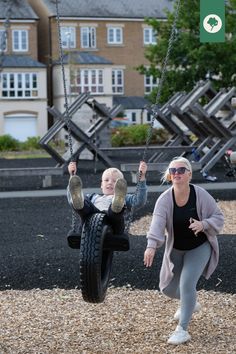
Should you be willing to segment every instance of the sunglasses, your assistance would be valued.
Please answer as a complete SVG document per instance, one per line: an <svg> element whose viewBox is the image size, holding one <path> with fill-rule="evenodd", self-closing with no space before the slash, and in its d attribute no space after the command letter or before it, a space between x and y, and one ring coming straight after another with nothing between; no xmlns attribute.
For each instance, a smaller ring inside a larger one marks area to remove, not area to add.
<svg viewBox="0 0 236 354"><path fill-rule="evenodd" d="M169 174L171 175L175 175L177 171L178 174L184 174L186 170L187 171L191 171L187 168L185 167L180 167L176 168L169 168Z"/></svg>

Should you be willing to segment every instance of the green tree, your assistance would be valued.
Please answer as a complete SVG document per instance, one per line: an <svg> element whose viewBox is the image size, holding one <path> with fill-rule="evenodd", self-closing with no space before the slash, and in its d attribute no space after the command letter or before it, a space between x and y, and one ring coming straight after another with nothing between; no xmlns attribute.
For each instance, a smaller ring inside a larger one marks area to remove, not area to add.
<svg viewBox="0 0 236 354"><path fill-rule="evenodd" d="M167 70L160 101L165 103L175 92L182 91L190 91L199 80L204 80L209 77L213 82L216 89L233 86L236 85L236 0L228 0L226 6L226 13L225 42L221 43L200 43L200 27L199 23L200 15L200 0L182 0L177 25L175 38L168 62ZM149 69L142 65L136 69L142 74L152 75L156 78L161 78L161 67L167 52L168 43L174 18L174 13L167 12L167 21L159 21L155 19L146 19L147 23L151 25L158 34L156 45L150 45L147 49L145 55L150 63ZM154 89L149 98L154 103L157 95Z"/></svg>

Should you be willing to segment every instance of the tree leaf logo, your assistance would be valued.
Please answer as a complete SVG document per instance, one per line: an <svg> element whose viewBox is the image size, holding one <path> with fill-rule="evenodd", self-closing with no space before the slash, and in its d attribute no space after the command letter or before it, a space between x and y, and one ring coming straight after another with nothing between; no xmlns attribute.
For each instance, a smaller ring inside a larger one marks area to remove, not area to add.
<svg viewBox="0 0 236 354"><path fill-rule="evenodd" d="M220 17L218 15L214 14L210 14L206 16L203 21L203 26L206 31L213 34L219 32L222 27L222 21Z"/></svg>

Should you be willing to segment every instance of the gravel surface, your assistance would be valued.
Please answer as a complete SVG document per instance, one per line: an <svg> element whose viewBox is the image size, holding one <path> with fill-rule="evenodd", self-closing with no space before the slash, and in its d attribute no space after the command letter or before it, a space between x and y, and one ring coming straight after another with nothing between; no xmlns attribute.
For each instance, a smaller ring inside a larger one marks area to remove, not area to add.
<svg viewBox="0 0 236 354"><path fill-rule="evenodd" d="M203 277L198 284L199 300L202 305L202 311L194 316L189 328L192 339L189 343L175 347L166 344L168 335L176 328L172 318L178 304L158 292L158 278L163 252L163 247L158 251L152 269L146 269L143 265L143 254L146 244L145 231L148 226L157 194L151 192L145 209L135 214L131 230L133 234L130 238L131 248L129 252L115 252L110 283L105 301L101 304L90 304L83 301L79 287L79 251L68 248L66 236L70 228L71 220L71 213L65 197L0 199L1 230L0 247L1 252L0 263L0 354L56 354L133 353L157 353L232 354L236 352L235 329L236 323L235 314L236 306L235 225L235 207L234 194L231 190L227 196L228 201L220 200L219 203L225 214L227 222L223 234L218 236L220 247L220 262L212 277L207 282ZM11 190L11 182L14 190L19 190L29 182L13 179L5 182L7 190ZM89 174L86 183L99 182L100 175ZM58 187L66 186L69 177L65 176L65 180L58 182ZM35 187L34 180L29 189Z"/></svg>
<svg viewBox="0 0 236 354"><path fill-rule="evenodd" d="M123 353L138 354L171 354L175 353L184 354L234 354L236 349L236 340L235 333L236 319L235 315L236 307L236 296L232 295L203 290L199 292L199 300L202 305L202 311L194 316L189 327L189 331L192 337L191 341L185 344L177 346L171 346L166 343L168 336L174 329L176 325L172 319L177 306L176 302L170 300L154 290L132 290L125 288L110 289L104 304L89 304L84 302L79 291L58 289L51 290L7 291L1 293L1 304L0 311L1 317L0 350L1 354L56 354L60 353L67 354L92 354L96 353L103 354Z"/></svg>

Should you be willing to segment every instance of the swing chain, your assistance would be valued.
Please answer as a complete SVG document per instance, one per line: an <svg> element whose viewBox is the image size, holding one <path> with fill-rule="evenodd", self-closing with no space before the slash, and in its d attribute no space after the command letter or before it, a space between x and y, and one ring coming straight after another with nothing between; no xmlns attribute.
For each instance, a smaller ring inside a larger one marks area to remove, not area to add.
<svg viewBox="0 0 236 354"><path fill-rule="evenodd" d="M163 87L163 84L165 80L168 62L175 38L177 23L179 15L180 6L181 0L177 0L176 10L175 11L174 20L172 25L171 34L168 43L168 47L166 55L163 63L161 72L161 76L157 91L156 100L154 105L152 105L152 112L153 114L151 122L148 131L146 140L146 144L143 155L142 161L146 162L147 156L147 152L152 136L154 124L154 122L158 114L158 112L157 108L159 104L160 99ZM132 221L134 212L134 205L132 205L131 211L125 229L127 233L129 230L130 225ZM142 173L140 172L138 175L138 181L136 186L135 197L137 198L138 193L140 188L141 180Z"/></svg>
<svg viewBox="0 0 236 354"><path fill-rule="evenodd" d="M64 60L64 56L62 47L61 28L59 12L58 0L56 0L55 3L56 7L57 27L58 33L58 37L60 56L60 61L62 73L63 85L65 104L66 114L66 118L65 122L68 130L68 137L70 153L71 157L73 156L73 146L72 141L71 128L70 124L71 118L69 110L68 98L67 91L65 73ZM68 81L70 86L70 78L71 80L70 76Z"/></svg>
<svg viewBox="0 0 236 354"><path fill-rule="evenodd" d="M151 140L155 120L158 114L158 112L157 108L158 108L164 82L166 77L167 67L170 55L175 39L177 24L178 19L179 15L180 7L181 0L177 0L176 11L175 10L174 20L172 26L170 38L169 37L167 52L163 63L161 73L161 77L158 86L155 104L153 105L152 106L152 110L153 114L150 126L148 132L146 142L146 147L144 151L143 157L143 161L146 161L147 150Z"/></svg>
<svg viewBox="0 0 236 354"><path fill-rule="evenodd" d="M73 154L73 147L71 130L71 126L70 124L71 118L69 110L68 98L66 84L65 71L64 62L64 58L62 46L61 29L60 19L59 12L58 0L55 1L56 9L57 26L58 34L58 40L60 55L60 62L62 74L63 84L64 94L65 104L66 114L66 118L65 122L67 127L68 133L68 137L69 147L71 158L72 160ZM77 217L76 213L73 208L72 213L72 230L75 231L76 229L76 223ZM69 76L69 84L70 86L70 81L71 79Z"/></svg>

